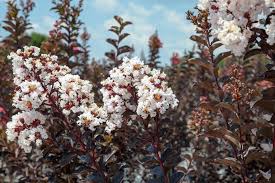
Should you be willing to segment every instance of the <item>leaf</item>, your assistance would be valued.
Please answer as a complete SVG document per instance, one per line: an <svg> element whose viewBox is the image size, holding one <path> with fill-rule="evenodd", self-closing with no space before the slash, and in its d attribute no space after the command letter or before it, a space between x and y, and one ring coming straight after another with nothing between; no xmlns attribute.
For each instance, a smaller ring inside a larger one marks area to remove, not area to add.
<svg viewBox="0 0 275 183"><path fill-rule="evenodd" d="M269 143L261 143L260 146L265 152L272 152L273 148L273 144Z"/></svg>
<svg viewBox="0 0 275 183"><path fill-rule="evenodd" d="M152 144L149 144L147 148L145 149L150 153L154 153L155 150Z"/></svg>
<svg viewBox="0 0 275 183"><path fill-rule="evenodd" d="M206 69L211 73L213 73L213 68L212 64L208 63L205 62L200 59L195 59L197 58L188 60L188 64L192 64L200 66Z"/></svg>
<svg viewBox="0 0 275 183"><path fill-rule="evenodd" d="M7 26L3 26L3 30L4 29L12 34L14 34L14 29L10 28L12 27Z"/></svg>
<svg viewBox="0 0 275 183"><path fill-rule="evenodd" d="M132 24L132 22L128 21L126 21L122 24L123 28L128 25Z"/></svg>
<svg viewBox="0 0 275 183"><path fill-rule="evenodd" d="M105 40L107 41L105 42L107 42L112 45L113 45L116 49L118 45L118 41L114 39L109 38Z"/></svg>
<svg viewBox="0 0 275 183"><path fill-rule="evenodd" d="M259 170L259 171L265 179L269 180L269 178L270 180L272 176L271 172L271 169L269 170L266 172L265 172L261 170Z"/></svg>
<svg viewBox="0 0 275 183"><path fill-rule="evenodd" d="M119 16L115 15L114 18L121 26L123 22L123 20L124 19Z"/></svg>
<svg viewBox="0 0 275 183"><path fill-rule="evenodd" d="M92 181L96 183L103 183L104 182L104 178L98 173L97 172L93 172L93 173L88 176L87 176L86 180L91 182Z"/></svg>
<svg viewBox="0 0 275 183"><path fill-rule="evenodd" d="M113 32L118 35L119 35L120 29L119 27L115 26L110 26L112 27L108 30L112 32Z"/></svg>
<svg viewBox="0 0 275 183"><path fill-rule="evenodd" d="M128 36L131 34L128 33L124 33L120 35L119 34L119 38L118 42L120 42Z"/></svg>
<svg viewBox="0 0 275 183"><path fill-rule="evenodd" d="M173 150L169 147L165 149L161 155L161 159L162 161L166 161L167 160L169 156L171 156L173 151L171 151Z"/></svg>
<svg viewBox="0 0 275 183"><path fill-rule="evenodd" d="M257 132L257 136L259 134L260 135L267 138L273 138L274 134L273 136L273 128L261 128L263 129L259 129Z"/></svg>
<svg viewBox="0 0 275 183"><path fill-rule="evenodd" d="M114 175L112 183L121 183L123 181L124 173L124 172L120 170Z"/></svg>
<svg viewBox="0 0 275 183"><path fill-rule="evenodd" d="M217 65L223 60L228 57L232 55L230 51L222 53L221 53L216 57L214 61L215 65Z"/></svg>
<svg viewBox="0 0 275 183"><path fill-rule="evenodd" d="M15 29L16 25L11 21L4 20L3 22L8 25L12 28Z"/></svg>
<svg viewBox="0 0 275 183"><path fill-rule="evenodd" d="M142 164L145 165L154 165L152 164L157 163L157 161L153 156L145 156L141 161Z"/></svg>
<svg viewBox="0 0 275 183"><path fill-rule="evenodd" d="M216 105L216 107L221 108L223 108L231 112L235 115L235 119L234 122L237 122L239 124L240 123L240 119L236 111L235 110L233 105L227 103L221 102L220 103Z"/></svg>
<svg viewBox="0 0 275 183"><path fill-rule="evenodd" d="M184 173L180 172L175 172L168 178L170 179L170 183L178 183L184 175Z"/></svg>
<svg viewBox="0 0 275 183"><path fill-rule="evenodd" d="M262 90L263 99L275 99L275 87L272 87L267 89L263 91Z"/></svg>
<svg viewBox="0 0 275 183"><path fill-rule="evenodd" d="M222 43L216 43L212 45L211 45L209 49L210 53L213 53L215 50L223 45Z"/></svg>
<svg viewBox="0 0 275 183"><path fill-rule="evenodd" d="M242 125L242 129L244 134L249 133L252 129L256 129L255 128L259 130L259 129L264 128L271 128L272 126L272 125L266 122L265 123L263 122L251 122L253 123L244 124Z"/></svg>
<svg viewBox="0 0 275 183"><path fill-rule="evenodd" d="M148 183L163 183L163 180L160 178L153 178L155 179L151 179L146 182Z"/></svg>
<svg viewBox="0 0 275 183"><path fill-rule="evenodd" d="M259 107L261 108L268 112L275 113L275 99L272 100L268 99L262 99L258 101L253 105L253 107L257 106L255 107Z"/></svg>
<svg viewBox="0 0 275 183"><path fill-rule="evenodd" d="M119 53L119 55L124 53L131 52L133 49L130 47L126 45L125 46L119 47L118 51Z"/></svg>
<svg viewBox="0 0 275 183"><path fill-rule="evenodd" d="M106 55L105 56L109 58L111 60L115 60L115 53L113 52L108 52L104 54Z"/></svg>
<svg viewBox="0 0 275 183"><path fill-rule="evenodd" d="M111 159L118 150L116 149L115 148L112 152L106 155L104 155L104 159L103 160L105 163L106 166L111 160Z"/></svg>
<svg viewBox="0 0 275 183"><path fill-rule="evenodd" d="M265 153L261 152L257 152L253 151L255 152L251 152L246 156L245 163L248 164L252 162L252 161L256 161L264 163L265 165L269 165L269 162L268 157Z"/></svg>
<svg viewBox="0 0 275 183"><path fill-rule="evenodd" d="M195 35L193 35L189 38L192 40L198 43L202 44L206 46L208 45L206 39L205 41L202 37Z"/></svg>
<svg viewBox="0 0 275 183"><path fill-rule="evenodd" d="M261 75L262 79L273 82L274 84L275 82L275 70L268 70L270 71L266 71L262 76Z"/></svg>
<svg viewBox="0 0 275 183"><path fill-rule="evenodd" d="M218 38L214 38L211 42L212 45L220 40Z"/></svg>
<svg viewBox="0 0 275 183"><path fill-rule="evenodd" d="M63 155L60 161L60 165L63 167L70 163L71 161L76 155L75 153L71 153L67 154L63 154Z"/></svg>
<svg viewBox="0 0 275 183"><path fill-rule="evenodd" d="M155 166L157 167L154 167L151 171L152 174L158 176L158 177L162 177L163 176L163 172L160 166Z"/></svg>
<svg viewBox="0 0 275 183"><path fill-rule="evenodd" d="M89 154L85 154L87 155L82 155L78 157L81 161L87 164L90 164L91 162L91 158Z"/></svg>
<svg viewBox="0 0 275 183"><path fill-rule="evenodd" d="M253 49L251 50L250 50L245 54L244 59L245 60L249 59L249 58L258 54L262 54L262 50L260 49Z"/></svg>
<svg viewBox="0 0 275 183"><path fill-rule="evenodd" d="M229 158L225 159L217 159L211 162L213 163L222 165L226 166L230 166L230 167L239 171L241 168L241 163L237 160L233 158Z"/></svg>
<svg viewBox="0 0 275 183"><path fill-rule="evenodd" d="M193 160L190 154L186 154L182 157L185 159L189 161L189 163L193 161Z"/></svg>
<svg viewBox="0 0 275 183"><path fill-rule="evenodd" d="M181 166L177 166L176 168L175 166L175 170L179 172L181 172L185 174L189 173L187 172L189 171L185 168Z"/></svg>
<svg viewBox="0 0 275 183"><path fill-rule="evenodd" d="M240 142L239 141L237 136L235 135L230 131L225 128L215 128L217 129L210 130L201 136L205 136L209 137L222 139L228 142L232 145L238 148L242 147L241 146Z"/></svg>
<svg viewBox="0 0 275 183"><path fill-rule="evenodd" d="M82 172L88 171L86 170L89 169L89 166L81 165L79 166L74 167L74 169L73 173L76 174L80 174Z"/></svg>

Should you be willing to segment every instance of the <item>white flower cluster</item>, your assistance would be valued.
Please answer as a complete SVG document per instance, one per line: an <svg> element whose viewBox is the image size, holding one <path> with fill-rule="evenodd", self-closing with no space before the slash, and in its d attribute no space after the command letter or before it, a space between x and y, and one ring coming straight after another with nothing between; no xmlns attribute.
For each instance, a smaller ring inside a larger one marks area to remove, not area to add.
<svg viewBox="0 0 275 183"><path fill-rule="evenodd" d="M26 110L26 111L30 110L37 109L42 105L42 103L47 101L46 94L40 83L36 81L24 81L17 87L15 95L13 99L13 105L17 108L21 110Z"/></svg>
<svg viewBox="0 0 275 183"><path fill-rule="evenodd" d="M84 126L89 128L90 130L94 131L96 126L98 126L105 122L107 118L107 114L105 110L104 109L99 107L98 107L95 103L90 106L88 107L90 108L85 108L83 113L79 116L79 121L78 119L77 124L80 126Z"/></svg>
<svg viewBox="0 0 275 183"><path fill-rule="evenodd" d="M237 56L241 56L245 51L248 45L248 42L252 34L251 28L254 26L253 23L257 22L260 16L264 16L268 15L275 6L274 0L219 0L199 0L198 8L201 10L209 10L209 20L211 24L212 31L212 35L218 38L224 46Z"/></svg>
<svg viewBox="0 0 275 183"><path fill-rule="evenodd" d="M17 87L13 103L14 106L24 112L13 116L12 121L8 123L7 133L10 140L17 140L21 147L27 152L31 151L33 141L37 145L41 145L41 140L48 138L44 128L45 124L46 116L42 115L46 110L51 115L51 110L62 113L66 119L73 115L78 115L77 125L87 127L92 131L98 126L106 122L106 132L110 132L117 127L121 127L124 120L128 121L127 115L133 119L139 114L143 119L150 117L156 117L157 114L163 114L168 108L177 106L178 101L165 80L167 75L155 69L152 70L137 58L131 59L125 58L123 63L118 67L111 70L109 78L102 82L103 86L101 90L103 94L103 107L98 107L94 100L94 95L92 91L92 86L87 80L83 80L77 75L70 74L70 69L65 66L60 66L57 62L57 57L40 53L39 48L33 47L24 47L24 50L18 50L16 53L12 53L7 57L13 61L13 70L15 77L14 82Z"/></svg>
<svg viewBox="0 0 275 183"><path fill-rule="evenodd" d="M45 129L44 130L43 124L45 123L46 119L41 113L34 111L29 111L27 112L23 112L12 116L12 121L8 123L7 124L7 132L6 130L7 138L8 140L13 141L17 140L20 147L27 153L31 152L32 148L32 143L36 143L36 146L40 146L42 144L42 140L48 138L48 136Z"/></svg>
<svg viewBox="0 0 275 183"><path fill-rule="evenodd" d="M59 100L59 104L61 108L62 108L65 115L69 115L72 111L73 113L82 112L84 108L88 107L90 104L94 102L94 95L92 91L92 85L88 82L90 81L79 79L81 78L77 75L68 74L66 75L59 78L60 85L58 82L55 87L57 88L60 93Z"/></svg>
<svg viewBox="0 0 275 183"><path fill-rule="evenodd" d="M169 108L170 107L174 108L178 105L178 101L176 97L171 88L168 87L168 83L164 80L166 80L166 74L162 73L158 70L154 69L149 74L144 76L141 81L137 88L138 93L137 94L139 98L138 100L137 113L139 115L143 118L145 119L149 116L152 117L156 117L157 113L164 114Z"/></svg>
<svg viewBox="0 0 275 183"><path fill-rule="evenodd" d="M145 120L148 116L155 117L158 112L162 114L170 107L174 107L177 106L178 101L172 91L167 85L167 82L165 82L165 74L161 73L157 70L151 69L141 61L137 58L129 59L124 57L123 63L118 67L111 70L109 78L102 82L103 87L101 90L103 97L104 108L105 108L109 116L107 122L106 132L110 132L117 127L119 128L122 126L124 113L128 112L139 115Z"/></svg>
<svg viewBox="0 0 275 183"><path fill-rule="evenodd" d="M50 86L46 89L50 89L51 84L55 83L57 81L58 77L63 76L70 72L70 69L66 66L62 66L58 65L57 61L57 57L53 55L53 56L45 54L40 54L40 49L36 47L32 46L30 47L25 46L23 50L17 50L17 52L12 52L8 57L8 59L12 60L13 68L13 72L15 77L14 80L15 85L19 86L22 82L26 81L30 81L39 80L44 83L45 87Z"/></svg>
<svg viewBox="0 0 275 183"><path fill-rule="evenodd" d="M266 32L268 36L267 43L271 45L275 44L275 15L272 15L271 18L271 23L266 26Z"/></svg>
<svg viewBox="0 0 275 183"><path fill-rule="evenodd" d="M26 152L30 152L32 141L37 145L40 145L39 136L41 140L47 138L46 132L43 126L46 116L44 116L38 111L46 111L42 109L60 110L66 117L72 113L86 112L82 115L87 114L86 111L93 112L94 115L101 110L95 107L91 84L87 81L81 80L79 76L70 74L70 69L66 66L60 66L57 62L57 57L45 54L40 54L39 48L35 47L24 47L23 51L19 49L16 53L12 52L8 57L13 63L14 82L16 86L16 92L13 101L13 105L24 112L18 114L13 116L12 121L8 123L7 133L10 141L17 140L19 144ZM90 124L90 129L93 129L99 123L96 120L95 124ZM33 121L40 121L38 126L31 125ZM80 120L85 118L80 115ZM30 118L31 114L36 118ZM32 136L36 133L36 139ZM83 124L79 120L78 124ZM37 135L41 131L41 136ZM97 117L102 117L102 115L98 115Z"/></svg>

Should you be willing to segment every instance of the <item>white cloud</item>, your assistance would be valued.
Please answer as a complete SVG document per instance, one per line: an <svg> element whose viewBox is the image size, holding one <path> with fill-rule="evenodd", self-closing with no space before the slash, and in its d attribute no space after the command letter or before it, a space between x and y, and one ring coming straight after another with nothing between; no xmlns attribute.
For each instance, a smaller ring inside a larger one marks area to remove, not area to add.
<svg viewBox="0 0 275 183"><path fill-rule="evenodd" d="M147 17L151 15L152 13L153 12L149 10L142 6L132 2L131 1L128 5L128 10L126 11L131 12L135 14L140 16Z"/></svg>
<svg viewBox="0 0 275 183"><path fill-rule="evenodd" d="M118 1L116 0L94 0L93 2L93 6L98 9L102 11L111 11L115 9L118 5Z"/></svg>
<svg viewBox="0 0 275 183"><path fill-rule="evenodd" d="M48 34L48 32L52 29L55 22L55 19L49 16L44 16L41 21L42 22L34 22L32 25L33 28L29 31L40 32L38 33Z"/></svg>
<svg viewBox="0 0 275 183"><path fill-rule="evenodd" d="M159 4L155 4L152 9L156 13L162 12L163 16L164 14L164 19L169 23L171 24L178 30L185 33L190 33L194 31L195 29L195 27L186 20L186 16L185 14L181 14L175 11L169 9Z"/></svg>

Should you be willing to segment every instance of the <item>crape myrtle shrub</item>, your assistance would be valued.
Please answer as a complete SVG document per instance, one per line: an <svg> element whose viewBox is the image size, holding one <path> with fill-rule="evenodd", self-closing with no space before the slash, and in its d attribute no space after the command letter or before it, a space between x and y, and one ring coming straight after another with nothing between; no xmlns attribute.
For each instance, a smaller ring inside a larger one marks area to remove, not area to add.
<svg viewBox="0 0 275 183"><path fill-rule="evenodd" d="M6 19L0 24L8 34L2 36L0 58L1 79L0 122L0 182L171 182L275 182L275 157L274 106L275 16L273 0L228 1L220 0L199 0L194 12L188 11L187 18L197 29L191 37L195 45L194 49L183 54L173 53L170 66L161 67L159 53L165 48L156 30L148 39L149 54L141 60L135 57L134 47L123 43L130 35L127 31L127 26L136 26L132 23L118 16L114 16L115 24L108 29L115 35L105 40L113 49L106 52L103 60L90 59L91 52L87 43L91 37L79 17L83 9L83 1L61 0L52 0L52 11L57 12L58 18L48 36L43 41L40 48L32 46L33 41L27 31L32 27L28 17L35 5L31 0L7 1Z"/></svg>

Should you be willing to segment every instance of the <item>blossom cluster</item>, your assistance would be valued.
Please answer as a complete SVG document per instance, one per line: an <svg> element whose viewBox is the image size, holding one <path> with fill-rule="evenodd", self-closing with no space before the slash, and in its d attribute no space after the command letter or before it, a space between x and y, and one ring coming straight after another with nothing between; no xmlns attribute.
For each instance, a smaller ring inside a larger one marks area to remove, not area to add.
<svg viewBox="0 0 275 183"><path fill-rule="evenodd" d="M117 127L120 128L123 123L123 115L127 112L134 114L130 117L136 118L136 114L140 116L144 119L147 119L149 117L153 118L157 116L157 114L163 114L169 107L173 108L177 106L178 101L172 91L168 86L167 82L165 81L166 75L158 70L150 68L137 58L130 59L124 58L123 62L119 67L115 68L110 71L110 76L106 80L102 82L103 87L101 90L103 98L104 107L109 115L107 123L106 131L111 131Z"/></svg>
<svg viewBox="0 0 275 183"><path fill-rule="evenodd" d="M34 111L30 111L26 112L22 112L12 116L12 121L7 123L7 129L6 133L7 135L7 139L11 141L17 140L17 141L19 145L24 151L28 153L31 152L32 148L32 143L36 143L36 146L40 146L42 144L42 140L48 138L48 136L44 127L42 126L44 125L46 120L45 116L38 112Z"/></svg>
<svg viewBox="0 0 275 183"><path fill-rule="evenodd" d="M62 108L65 115L69 115L71 112L75 113L83 111L83 109L89 107L89 105L93 104L94 100L94 95L92 91L92 86L89 81L80 79L81 78L77 75L68 74L64 76L59 78L59 83L55 87L59 89L60 95L58 99L59 104L61 108Z"/></svg>
<svg viewBox="0 0 275 183"><path fill-rule="evenodd" d="M206 108L202 105L201 106L197 108L192 111L190 116L188 120L187 121L187 126L191 131L192 132L196 134L197 133L201 133L199 132L213 123L213 118L212 118L210 110ZM205 103L209 102L208 98L203 96L201 97L200 98L200 102L201 104L205 104Z"/></svg>
<svg viewBox="0 0 275 183"><path fill-rule="evenodd" d="M16 86L15 93L13 100L13 105L22 111L22 112L13 116L12 121L7 124L8 130L7 128L8 139L12 141L17 140L19 145L27 152L31 151L33 141L37 146L41 145L41 140L47 138L46 130L45 129L47 116L52 112L44 109L52 109L53 112L60 112L66 117L73 113L75 114L88 111L96 110L93 98L92 86L88 81L82 80L79 76L70 74L70 69L66 66L62 66L57 63L57 57L55 56L44 54L40 54L40 48L30 46L11 54L7 57L12 60L13 67L14 81ZM89 127L93 129L92 126Z"/></svg>
<svg viewBox="0 0 275 183"><path fill-rule="evenodd" d="M57 57L45 54L40 54L39 48L35 47L24 47L24 49L11 53L8 57L13 63L14 82L16 86L15 95L12 104L22 112L13 116L11 121L7 123L7 128L8 139L12 141L17 140L19 144L26 152L30 152L32 148L32 144L41 145L42 140L48 138L45 128L47 127L46 119L57 112L66 123L71 121L69 117L78 116L77 124L88 128L93 131L98 126L102 124L106 125L105 131L109 133L117 127L120 128L124 120L128 121L128 112L133 113L129 116L133 119L138 115L144 119L156 117L158 114L162 114L169 109L177 106L178 101L166 81L166 75L158 70L150 68L137 58L130 59L125 58L123 63L118 67L111 70L109 78L102 82L103 87L101 91L103 95L103 106L99 107L94 101L94 95L92 91L92 85L88 80L83 80L77 75L70 74L70 69L66 66L62 66L57 63Z"/></svg>
<svg viewBox="0 0 275 183"><path fill-rule="evenodd" d="M229 81L224 84L222 88L224 92L232 97L233 101L240 101L240 102L248 104L249 103L252 96L255 92L255 90L246 85L243 81L244 79L244 70L238 65L234 64L228 68L227 76L229 77Z"/></svg>
<svg viewBox="0 0 275 183"><path fill-rule="evenodd" d="M253 33L251 29L255 26L258 21L260 16L267 16L275 6L275 2L272 0L229 0L200 0L198 6L200 10L209 10L209 21L211 25L212 31L212 35L219 39L224 46L237 56L241 56L245 51L248 45L250 39ZM272 45L272 31L274 32L274 29L272 30L272 25L269 26L267 33L271 39L268 43Z"/></svg>

